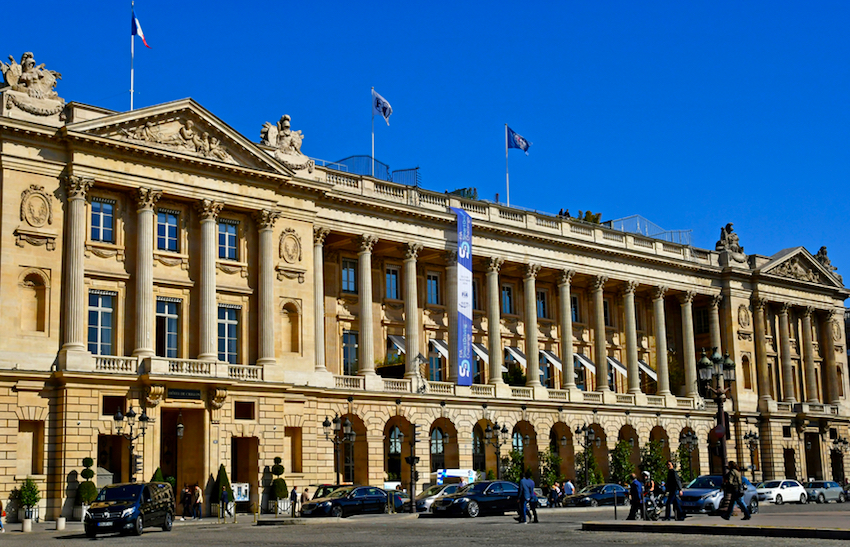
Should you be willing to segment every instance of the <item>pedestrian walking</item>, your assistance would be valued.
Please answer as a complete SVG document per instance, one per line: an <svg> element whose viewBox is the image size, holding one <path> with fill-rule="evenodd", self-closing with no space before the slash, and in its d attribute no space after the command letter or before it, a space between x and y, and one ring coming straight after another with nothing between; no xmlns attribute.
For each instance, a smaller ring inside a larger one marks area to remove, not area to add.
<svg viewBox="0 0 850 547"><path fill-rule="evenodd" d="M570 479L567 479L563 487L563 495L566 496L573 495L575 492L575 488L573 484Z"/></svg>
<svg viewBox="0 0 850 547"><path fill-rule="evenodd" d="M532 494L528 504L528 508L529 512L528 517L530 519L533 514L533 523L539 523L537 509L539 505L539 501L534 484L533 479L531 479L531 471L526 471L526 478L532 481Z"/></svg>
<svg viewBox="0 0 850 547"><path fill-rule="evenodd" d="M193 520L201 520L202 518L203 493L198 484L195 484L192 496Z"/></svg>
<svg viewBox="0 0 850 547"><path fill-rule="evenodd" d="M291 514L292 518L296 518L296 514L299 497L297 491L297 487L293 485L290 495L290 502Z"/></svg>
<svg viewBox="0 0 850 547"><path fill-rule="evenodd" d="M665 520L669 521L671 518L671 505L675 513L675 517L677 521L685 520L685 514L681 504L681 498L683 486L679 473L678 475L671 460L667 460L667 467L668 471L665 483L665 489L667 494L667 498L665 506Z"/></svg>
<svg viewBox="0 0 850 547"><path fill-rule="evenodd" d="M736 503L740 506L744 514L743 520L747 520L751 519L751 514L749 509L742 500L745 490L743 479L738 465L733 461L729 461L728 466L729 470L726 474L724 484L726 491L730 496L730 501L725 513L721 515L724 520L730 520L733 511Z"/></svg>
<svg viewBox="0 0 850 547"><path fill-rule="evenodd" d="M181 492L181 496L180 503L183 509L182 514L180 520L184 522L186 517L192 517L192 491L188 484L184 483L184 486Z"/></svg>
<svg viewBox="0 0 850 547"><path fill-rule="evenodd" d="M643 485L635 473L631 473L631 481L629 493L630 505L630 511L626 520L636 520L639 513L642 520L645 520L645 516L643 500Z"/></svg>
<svg viewBox="0 0 850 547"><path fill-rule="evenodd" d="M0 501L0 533L5 533L5 528L3 524L3 519L6 515L2 501Z"/></svg>
<svg viewBox="0 0 850 547"><path fill-rule="evenodd" d="M519 515L517 519L521 524L527 524L529 515L529 504L535 495L534 490L534 482L531 478L531 473L529 469L525 474L524 478L520 480L519 487L518 510Z"/></svg>
<svg viewBox="0 0 850 547"><path fill-rule="evenodd" d="M223 515L232 516L232 513L230 509L230 493L229 489L224 485L222 485L220 497L220 514Z"/></svg>
<svg viewBox="0 0 850 547"><path fill-rule="evenodd" d="M309 502L310 498L309 497L309 489L305 488L300 497L300 502L302 509L304 504Z"/></svg>

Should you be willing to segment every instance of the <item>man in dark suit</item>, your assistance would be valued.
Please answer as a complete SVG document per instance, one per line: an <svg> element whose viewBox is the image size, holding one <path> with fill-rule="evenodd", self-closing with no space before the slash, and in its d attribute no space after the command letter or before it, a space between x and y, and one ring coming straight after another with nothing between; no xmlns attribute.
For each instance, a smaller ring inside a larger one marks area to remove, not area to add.
<svg viewBox="0 0 850 547"><path fill-rule="evenodd" d="M676 520L680 521L685 519L685 514L681 506L680 496L682 495L683 485L681 479L675 469L672 461L667 459L667 467L668 471L665 483L665 488L667 496L665 515L664 520L671 520L671 505L675 512L675 516Z"/></svg>
<svg viewBox="0 0 850 547"><path fill-rule="evenodd" d="M519 487L519 497L518 501L519 523L526 524L528 523L529 511L529 505L536 496L534 490L534 482L531 478L531 470L526 470L524 478L520 480Z"/></svg>
<svg viewBox="0 0 850 547"><path fill-rule="evenodd" d="M631 473L630 496L630 511L626 520L635 520L639 512L642 520L646 520L643 501L643 485L635 473Z"/></svg>

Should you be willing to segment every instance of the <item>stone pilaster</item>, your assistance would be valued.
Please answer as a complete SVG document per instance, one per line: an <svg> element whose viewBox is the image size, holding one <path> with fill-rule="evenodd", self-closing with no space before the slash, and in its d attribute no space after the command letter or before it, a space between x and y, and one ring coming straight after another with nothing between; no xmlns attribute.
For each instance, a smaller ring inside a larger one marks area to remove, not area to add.
<svg viewBox="0 0 850 547"><path fill-rule="evenodd" d="M257 365L269 366L276 364L275 345L275 307L274 290L275 268L273 232L275 223L281 216L280 212L272 210L260 210L253 215L259 231L258 306L259 325L258 334L258 354Z"/></svg>
<svg viewBox="0 0 850 547"><path fill-rule="evenodd" d="M638 359L638 348L636 323L635 296L635 292L639 284L635 281L628 281L623 289L623 294L625 322L626 362L628 369L628 393L637 394L641 393L640 377Z"/></svg>
<svg viewBox="0 0 850 547"><path fill-rule="evenodd" d="M575 270L566 269L561 271L558 285L559 297L560 338L561 352L561 357L563 369L561 377L561 384L564 389L573 390L577 389L575 381L574 358L572 329L571 290L571 281L575 274Z"/></svg>
<svg viewBox="0 0 850 547"><path fill-rule="evenodd" d="M756 295L752 299L755 346L755 351L757 375L757 384L760 400L772 401L770 381L767 363L766 346L765 315L765 309L766 303L764 299Z"/></svg>
<svg viewBox="0 0 850 547"><path fill-rule="evenodd" d="M218 357L217 348L217 320L216 287L217 233L217 218L224 204L220 202L204 199L196 204L196 209L199 213L201 228L201 249L199 290L200 296L199 345L199 352L198 359L212 361L216 361Z"/></svg>
<svg viewBox="0 0 850 547"><path fill-rule="evenodd" d="M814 359L814 347L812 333L812 315L814 311L814 307L807 307L804 311L802 319L802 332L805 373L806 393L806 401L810 403L819 403L819 398Z"/></svg>
<svg viewBox="0 0 850 547"><path fill-rule="evenodd" d="M540 377L540 369L538 345L538 336L536 290L536 278L541 267L536 264L526 264L524 281L526 353L527 363L526 374L527 380L526 385L530 387L541 386Z"/></svg>
<svg viewBox="0 0 850 547"><path fill-rule="evenodd" d="M684 367L686 390L686 396L695 398L699 397L697 378L696 357L694 342L694 332L692 302L697 293L689 291L679 296L682 316L683 340Z"/></svg>
<svg viewBox="0 0 850 547"><path fill-rule="evenodd" d="M324 241L330 231L326 228L314 225L313 240L314 311L315 372L321 374L328 373L325 358L325 327L324 288L324 268L323 247Z"/></svg>
<svg viewBox="0 0 850 547"><path fill-rule="evenodd" d="M604 286L607 281L607 276L595 276L592 288L592 293L594 320L595 361L596 367L596 391L606 392L611 390L608 383L609 367L607 359L607 343L606 330L604 318L604 301L603 294Z"/></svg>
<svg viewBox="0 0 850 547"><path fill-rule="evenodd" d="M417 358L420 353L420 317L418 305L417 276L417 257L423 246L417 243L410 242L405 245L405 257L403 265L404 298L405 320L405 342L406 346L405 365L405 378L419 378L419 363Z"/></svg>
<svg viewBox="0 0 850 547"><path fill-rule="evenodd" d="M137 209L137 252L135 284L136 294L135 343L134 356L149 357L154 356L153 341L154 319L153 276L154 224L154 207L162 195L162 191L148 188L138 188L136 193Z"/></svg>
<svg viewBox="0 0 850 547"><path fill-rule="evenodd" d="M711 302L709 308L709 323L710 341L711 347L721 349L722 340L721 339L721 335L719 313L719 307L723 297L720 293L712 296Z"/></svg>
<svg viewBox="0 0 850 547"><path fill-rule="evenodd" d="M360 326L359 359L358 374L365 376L375 376L373 312L372 307L372 251L378 238L371 235L362 235L359 239L358 265L359 275Z"/></svg>
<svg viewBox="0 0 850 547"><path fill-rule="evenodd" d="M503 353L501 342L499 293L500 295L499 272L504 260L500 258L492 257L489 261L486 277L488 304L488 340L490 372L489 383L498 385L505 384L502 377Z"/></svg>
<svg viewBox="0 0 850 547"><path fill-rule="evenodd" d="M823 366L826 367L826 382L827 386L829 403L835 405L840 404L839 387L839 377L837 371L837 365L835 355L835 339L833 338L836 327L834 318L835 314L833 310L826 310L823 316L820 329L824 347L822 351L823 359Z"/></svg>
<svg viewBox="0 0 850 547"><path fill-rule="evenodd" d="M86 296L84 268L86 233L86 195L94 183L94 179L70 175L63 178L68 200L68 224L65 240L67 264L65 268L64 285L65 296L64 303L64 339L62 349L62 353L86 351L85 322Z"/></svg>
<svg viewBox="0 0 850 547"><path fill-rule="evenodd" d="M792 368L791 351L789 313L790 305L784 302L781 306L779 315L780 319L780 345L782 373L782 382L784 394L784 401L793 403L797 402L794 391L795 378Z"/></svg>
<svg viewBox="0 0 850 547"><path fill-rule="evenodd" d="M453 250L448 250L445 255L446 265L446 277L447 281L446 292L446 305L448 316L448 340L449 356L447 366L448 373L447 378L449 382L456 383L458 375L458 364L457 360L458 350L458 323L457 319L458 297L458 276L457 251Z"/></svg>
<svg viewBox="0 0 850 547"><path fill-rule="evenodd" d="M664 296L668 289L666 286L660 286L655 288L653 295L653 301L655 325L656 343L656 364L658 379L658 395L670 395L667 349L665 309L665 305Z"/></svg>

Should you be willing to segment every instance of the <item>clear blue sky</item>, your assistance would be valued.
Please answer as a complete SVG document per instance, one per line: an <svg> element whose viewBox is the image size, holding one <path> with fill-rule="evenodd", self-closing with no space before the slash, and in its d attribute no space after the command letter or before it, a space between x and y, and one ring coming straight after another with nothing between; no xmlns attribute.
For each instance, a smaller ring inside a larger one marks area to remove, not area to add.
<svg viewBox="0 0 850 547"><path fill-rule="evenodd" d="M826 244L833 262L850 282L850 244L847 237L850 122L848 108L850 2L603 1L564 2L216 2L139 0L135 9L152 50L136 43L136 107L191 97L252 140L258 140L262 124L288 113L305 135L304 153L331 161L370 151L370 89L373 85L395 108L390 127L376 119L376 157L396 169L420 166L425 187L439 191L472 186L486 199L505 192L504 123L534 143L528 155L511 150L511 204L553 212L563 208L602 211L604 221L639 213L667 229L693 228L694 245L713 249L721 226L733 221L747 252L767 255L800 244L813 253ZM129 109L130 3L81 0L73 3L45 0L6 21L2 37L2 57L33 51L37 61L64 74L57 90L63 98L118 110Z"/></svg>

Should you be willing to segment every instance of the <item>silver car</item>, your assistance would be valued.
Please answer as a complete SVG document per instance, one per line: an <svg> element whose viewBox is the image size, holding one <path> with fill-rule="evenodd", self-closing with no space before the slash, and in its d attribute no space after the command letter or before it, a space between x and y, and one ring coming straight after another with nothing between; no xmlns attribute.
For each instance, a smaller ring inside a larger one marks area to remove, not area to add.
<svg viewBox="0 0 850 547"><path fill-rule="evenodd" d="M820 503L825 503L831 501L835 501L842 504L846 498L846 494L838 483L831 481L812 481L805 484L805 488L808 494L808 500Z"/></svg>
<svg viewBox="0 0 850 547"><path fill-rule="evenodd" d="M456 493L461 486L460 484L455 483L453 484L433 485L416 496L416 512L431 512L431 507L434 501L439 497Z"/></svg>

